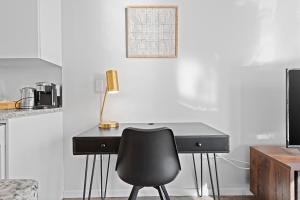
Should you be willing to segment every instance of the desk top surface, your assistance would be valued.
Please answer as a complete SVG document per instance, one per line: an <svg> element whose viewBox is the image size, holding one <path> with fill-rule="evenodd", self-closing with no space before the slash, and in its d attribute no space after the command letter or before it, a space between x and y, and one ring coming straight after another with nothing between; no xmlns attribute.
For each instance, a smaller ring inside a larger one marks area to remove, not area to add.
<svg viewBox="0 0 300 200"><path fill-rule="evenodd" d="M224 133L205 124L198 122L181 122L179 123L121 123L119 124L119 128L105 129L101 129L97 127L94 127L88 130L83 132L75 137L120 137L124 129L128 127L140 128L147 129L151 129L165 127L171 128L175 136L202 136L200 135L207 136L223 136L228 137L228 135L224 134Z"/></svg>

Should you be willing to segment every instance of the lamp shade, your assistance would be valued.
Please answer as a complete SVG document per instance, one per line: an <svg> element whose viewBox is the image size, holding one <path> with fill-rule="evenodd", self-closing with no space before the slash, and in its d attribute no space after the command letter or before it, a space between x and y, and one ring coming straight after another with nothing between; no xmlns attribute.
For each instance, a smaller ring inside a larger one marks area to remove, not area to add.
<svg viewBox="0 0 300 200"><path fill-rule="evenodd" d="M115 70L109 70L107 71L106 71L107 87L107 92L113 93L118 92L119 92L119 88L118 79L117 71Z"/></svg>

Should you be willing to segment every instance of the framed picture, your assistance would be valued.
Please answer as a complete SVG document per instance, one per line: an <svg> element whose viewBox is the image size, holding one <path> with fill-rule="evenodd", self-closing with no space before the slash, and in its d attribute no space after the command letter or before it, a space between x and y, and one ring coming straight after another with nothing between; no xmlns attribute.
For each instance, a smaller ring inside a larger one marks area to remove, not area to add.
<svg viewBox="0 0 300 200"><path fill-rule="evenodd" d="M127 49L126 53L128 58L176 58L178 53L178 10L177 6L130 6L126 8L126 43Z"/></svg>

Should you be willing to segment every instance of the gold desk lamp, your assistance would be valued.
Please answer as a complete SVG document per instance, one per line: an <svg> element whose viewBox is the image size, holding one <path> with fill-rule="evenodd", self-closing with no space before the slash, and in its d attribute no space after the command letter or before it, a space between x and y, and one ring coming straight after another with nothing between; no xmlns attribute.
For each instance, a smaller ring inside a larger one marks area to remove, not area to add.
<svg viewBox="0 0 300 200"><path fill-rule="evenodd" d="M115 128L119 127L119 123L114 121L103 121L103 112L105 104L107 93L117 93L119 92L119 88L117 71L115 70L109 70L107 71L106 72L106 79L107 83L105 93L103 98L102 105L100 112L100 119L99 128L107 129L110 128Z"/></svg>

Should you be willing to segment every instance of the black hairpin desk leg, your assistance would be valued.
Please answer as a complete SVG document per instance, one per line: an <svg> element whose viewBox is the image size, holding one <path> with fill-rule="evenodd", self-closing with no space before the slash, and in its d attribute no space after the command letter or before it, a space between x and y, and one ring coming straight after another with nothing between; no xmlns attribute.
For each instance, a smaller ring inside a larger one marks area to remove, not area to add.
<svg viewBox="0 0 300 200"><path fill-rule="evenodd" d="M106 198L107 188L108 178L109 174L110 162L111 155L109 153L108 158L108 162L106 171L105 184L103 189L103 156L104 155L100 154L100 161L101 189L101 199L105 199ZM194 154L192 154L193 160L195 177L196 183L197 195L201 197L203 196L203 187L202 189L203 181L203 156L201 152L200 157L200 190L201 192L199 194L199 187L197 171L195 162L195 158ZM85 200L86 187L87 179L88 167L89 159L89 155L87 155L86 158L85 172L84 179L83 200ZM213 180L210 162L209 158L209 154L207 152L207 160L209 171L211 184L214 200L216 200L216 199ZM214 152L214 163L217 188L217 192L218 200L220 200L220 192L219 187L218 172L217 167L216 156ZM91 176L89 192L88 196L88 200L90 200L93 181L94 171L95 167L96 155L94 155Z"/></svg>
<svg viewBox="0 0 300 200"><path fill-rule="evenodd" d="M95 164L96 159L96 155L95 153L93 160L92 172L91 173L90 186L89 191L88 200L90 200L92 187L94 174Z"/></svg>
<svg viewBox="0 0 300 200"><path fill-rule="evenodd" d="M203 172L202 168L203 170L202 165L202 154L200 154L200 189L201 193L199 193L199 185L198 181L197 168L196 166L194 152L192 155L193 160L194 172L195 180L195 184L197 192L197 196L200 197L204 196L203 195L203 187L202 189L203 181L203 173L201 172Z"/></svg>
<svg viewBox="0 0 300 200"><path fill-rule="evenodd" d="M83 196L83 200L85 199L86 187L87 176L88 168L89 155L87 155L86 158L85 172L84 179L84 183Z"/></svg>
<svg viewBox="0 0 300 200"><path fill-rule="evenodd" d="M203 194L203 155L201 152L200 157L200 175L201 175L200 179L201 189L200 187L201 195L202 198Z"/></svg>
<svg viewBox="0 0 300 200"><path fill-rule="evenodd" d="M209 157L209 155L207 152L206 156L207 154L207 160L209 172L211 184L213 195L214 200L216 200L214 186L212 174L211 169Z"/></svg>
<svg viewBox="0 0 300 200"><path fill-rule="evenodd" d="M218 172L216 159L216 155L214 152L214 158L215 170L216 180L217 188L218 200L220 200L220 191L219 187Z"/></svg>
<svg viewBox="0 0 300 200"><path fill-rule="evenodd" d="M100 172L101 178L100 176L101 180L100 179L101 187L100 185L101 189L101 199L105 199L106 198L107 186L109 173L110 161L111 156L109 153L108 157L108 161L107 165L106 174L105 180L104 191L103 188L103 156L104 155L100 154Z"/></svg>
<svg viewBox="0 0 300 200"><path fill-rule="evenodd" d="M197 196L200 196L199 193L198 179L196 167L195 161L195 157L193 153L192 155L194 170L195 182L196 186Z"/></svg>

